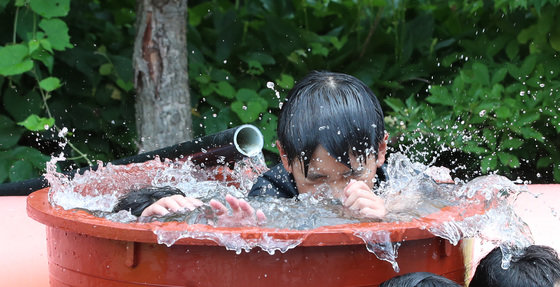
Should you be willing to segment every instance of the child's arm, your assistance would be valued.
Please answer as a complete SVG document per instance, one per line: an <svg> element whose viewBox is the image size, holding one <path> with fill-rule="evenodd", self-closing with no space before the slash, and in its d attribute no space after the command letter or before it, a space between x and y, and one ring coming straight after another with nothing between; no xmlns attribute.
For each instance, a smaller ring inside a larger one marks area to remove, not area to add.
<svg viewBox="0 0 560 287"><path fill-rule="evenodd" d="M384 218L387 212L385 207L384 200L380 197L374 194L369 186L365 182L352 180L346 187L344 190L345 197L343 201L344 206L360 215L362 217L367 218L380 219Z"/></svg>

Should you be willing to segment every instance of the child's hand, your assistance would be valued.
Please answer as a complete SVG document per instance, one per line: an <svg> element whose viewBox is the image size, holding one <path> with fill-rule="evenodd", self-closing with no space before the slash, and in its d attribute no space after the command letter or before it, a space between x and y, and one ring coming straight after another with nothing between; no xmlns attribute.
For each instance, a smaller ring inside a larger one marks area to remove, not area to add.
<svg viewBox="0 0 560 287"><path fill-rule="evenodd" d="M203 202L195 198L186 197L181 195L173 195L171 196L162 198L158 200L151 205L144 209L141 216L149 216L158 215L160 216L165 215L171 212L176 212L187 209L191 211L203 205Z"/></svg>
<svg viewBox="0 0 560 287"><path fill-rule="evenodd" d="M215 210L218 217L217 226L252 226L264 224L266 221L266 215L260 210L255 211L248 202L242 199L238 199L228 194L225 198L232 210L232 214L229 214L226 206L220 202L213 200L209 201L210 206Z"/></svg>
<svg viewBox="0 0 560 287"><path fill-rule="evenodd" d="M370 187L364 182L351 180L349 184L345 188L343 192L345 197L343 201L343 205L350 210L355 212L361 216L367 218L382 219L386 214L386 210L384 200L372 192Z"/></svg>

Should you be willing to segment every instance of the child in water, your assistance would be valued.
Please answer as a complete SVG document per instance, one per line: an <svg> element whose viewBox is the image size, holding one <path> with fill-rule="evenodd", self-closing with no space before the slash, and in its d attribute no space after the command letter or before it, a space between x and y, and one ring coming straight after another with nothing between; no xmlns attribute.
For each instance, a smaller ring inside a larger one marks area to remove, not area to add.
<svg viewBox="0 0 560 287"><path fill-rule="evenodd" d="M267 172L261 175L250 191L249 196L272 196L286 198L296 197L300 194L318 191L320 187L328 185L343 205L357 217L376 219L382 219L386 213L384 201L372 191L377 182L385 179L382 167L385 161L387 136L384 129L384 117L379 101L371 90L361 80L349 75L330 72L319 72L315 71L307 75L291 89L279 116L277 129L278 139L276 143L281 159L281 163L273 167ZM197 199L171 193L170 196L156 198L148 196L153 202L138 215L142 216L163 215L185 209L192 210L203 204ZM232 210L231 220L247 222L248 218L260 223L265 221L266 217L261 211L255 211L244 199L238 199L228 195L226 199ZM114 211L123 210L138 210L140 205L147 206L146 199L130 199L135 192L130 192L117 206ZM209 203L219 216L228 215L228 209L220 202L213 200Z"/></svg>

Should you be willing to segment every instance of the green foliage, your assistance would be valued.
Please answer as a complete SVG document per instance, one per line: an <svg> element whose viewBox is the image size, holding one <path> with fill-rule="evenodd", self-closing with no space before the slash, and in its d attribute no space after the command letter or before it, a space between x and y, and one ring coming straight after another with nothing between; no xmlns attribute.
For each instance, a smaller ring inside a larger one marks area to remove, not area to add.
<svg viewBox="0 0 560 287"><path fill-rule="evenodd" d="M70 0L43 1L39 0L13 1L0 1L0 21L4 30L0 38L0 161L0 183L7 181L17 181L38 176L43 170L51 154L63 152L70 160L60 166L81 165L97 159L105 161L135 153L133 114L131 48L134 38L133 17L134 1L128 1L106 5L110 10L101 9L99 3L72 2L72 9L80 12L70 13ZM62 131L63 126L71 131L66 134ZM58 143L68 143L63 150Z"/></svg>
<svg viewBox="0 0 560 287"><path fill-rule="evenodd" d="M436 57L442 60L423 103L423 93L408 96L407 105L400 99L386 99L387 104L392 108L391 116L402 125L393 125L394 132L411 135L408 140L413 141L423 138L433 142L432 146L443 145L455 151L455 155L462 153L470 156L470 160L464 163L471 170L479 170L483 173L494 172L512 177L539 179L533 175L537 173L551 180L560 181L560 153L556 150L560 143L560 106L559 87L560 59L549 34L555 30L560 16L560 7L547 7L538 13L514 12L499 17L493 14L493 9L477 9L479 16L474 18L469 14L453 14L467 27L473 27L471 31L465 31L451 52L442 53ZM441 29L451 29L443 25Z"/></svg>
<svg viewBox="0 0 560 287"><path fill-rule="evenodd" d="M416 151L429 162L443 149L437 163L451 167L462 166L480 173L496 172L514 178L560 182L559 121L560 25L560 0L484 1L480 0L429 1L347 0L331 1L214 0L210 1L188 1L188 68L195 135L210 134L245 123L257 124L265 136L265 151L274 152L279 107L296 81L312 70L330 70L355 75L371 87L383 103L388 130L396 142L392 146L416 144L408 150ZM0 183L38 175L47 156L61 151L76 159L63 165L85 165L86 158L106 161L134 153L135 145L132 52L134 41L135 1L73 1L70 9L70 1L0 0L0 22L4 30L0 37ZM65 138L59 138L56 127L45 131L45 126L67 127L71 131ZM69 139L74 147L60 150L57 143Z"/></svg>

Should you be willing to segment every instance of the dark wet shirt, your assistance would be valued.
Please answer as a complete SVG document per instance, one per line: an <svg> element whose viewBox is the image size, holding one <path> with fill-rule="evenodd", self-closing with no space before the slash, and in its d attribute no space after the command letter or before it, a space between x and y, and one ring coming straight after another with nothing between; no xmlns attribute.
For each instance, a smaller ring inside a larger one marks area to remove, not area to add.
<svg viewBox="0 0 560 287"><path fill-rule="evenodd" d="M251 196L272 196L280 198L290 198L295 197L299 194L296 185L293 175L286 170L281 163L271 168L271 169L260 176L257 181L252 187L248 195ZM383 166L377 169L377 173L378 181L385 181L387 177Z"/></svg>

